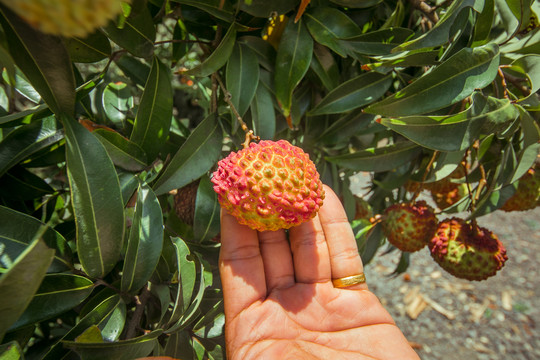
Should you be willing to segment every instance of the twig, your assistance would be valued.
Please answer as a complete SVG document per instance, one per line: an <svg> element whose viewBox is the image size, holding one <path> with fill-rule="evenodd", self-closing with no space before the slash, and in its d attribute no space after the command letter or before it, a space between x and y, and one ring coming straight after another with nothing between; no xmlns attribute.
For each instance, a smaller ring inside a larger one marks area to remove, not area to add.
<svg viewBox="0 0 540 360"><path fill-rule="evenodd" d="M211 44L211 42L202 40L192 40L174 39L169 39L171 40L167 40L159 41L155 42L154 45L158 45L170 43L194 43Z"/></svg>
<svg viewBox="0 0 540 360"><path fill-rule="evenodd" d="M249 129L247 125L243 120L241 116L234 105L231 100L232 96L230 92L226 88L220 76L215 72L215 76L224 94L224 101L228 104L237 120L240 124L242 129L246 134L245 141L243 144L244 149L248 147L251 140L259 141L260 137L254 135L253 131Z"/></svg>
<svg viewBox="0 0 540 360"><path fill-rule="evenodd" d="M136 331L139 326L146 304L150 297L150 292L145 284L142 290L141 294L139 296L135 296L136 307L132 317L128 325L125 338L128 339L135 337Z"/></svg>
<svg viewBox="0 0 540 360"><path fill-rule="evenodd" d="M413 6L415 8L419 10L434 24L436 24L439 20L439 18L434 8L433 8L421 0L409 0L409 1Z"/></svg>
<svg viewBox="0 0 540 360"><path fill-rule="evenodd" d="M423 175L420 185L415 191L411 200L411 203L413 203L419 195L422 190L422 185L426 179L435 160L439 152L440 151L435 150L426 168L426 170Z"/></svg>
<svg viewBox="0 0 540 360"><path fill-rule="evenodd" d="M501 79L501 83L503 87L503 91L504 95L505 98L510 99L509 92L507 88L507 84L506 82L505 75L502 71L500 67L498 69L498 75L499 75Z"/></svg>

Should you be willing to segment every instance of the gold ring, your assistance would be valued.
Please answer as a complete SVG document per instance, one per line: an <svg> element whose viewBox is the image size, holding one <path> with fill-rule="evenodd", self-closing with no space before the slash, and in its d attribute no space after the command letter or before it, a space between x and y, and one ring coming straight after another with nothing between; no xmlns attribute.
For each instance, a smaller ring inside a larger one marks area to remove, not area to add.
<svg viewBox="0 0 540 360"><path fill-rule="evenodd" d="M332 281L334 287L341 288L347 287L355 285L364 283L366 282L366 278L363 272L359 274L345 277L334 279Z"/></svg>

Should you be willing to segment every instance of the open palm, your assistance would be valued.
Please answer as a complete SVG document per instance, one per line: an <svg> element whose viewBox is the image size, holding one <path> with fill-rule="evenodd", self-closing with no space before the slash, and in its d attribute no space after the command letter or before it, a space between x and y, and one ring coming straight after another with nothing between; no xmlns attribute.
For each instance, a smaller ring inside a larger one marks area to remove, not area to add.
<svg viewBox="0 0 540 360"><path fill-rule="evenodd" d="M225 331L228 359L419 359L401 332L375 296L362 284L340 289L333 286L331 279L362 273L363 269L352 231L337 197L330 188L325 187L326 195L325 203L314 219L290 230L288 240L285 231L267 232L257 232L237 223L235 218L226 213L222 212L222 247L220 257L220 269L224 293L226 322Z"/></svg>

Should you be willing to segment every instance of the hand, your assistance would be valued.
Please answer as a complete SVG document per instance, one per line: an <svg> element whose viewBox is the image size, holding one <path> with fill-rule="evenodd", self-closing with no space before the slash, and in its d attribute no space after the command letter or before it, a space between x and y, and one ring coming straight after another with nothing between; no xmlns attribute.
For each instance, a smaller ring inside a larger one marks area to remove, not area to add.
<svg viewBox="0 0 540 360"><path fill-rule="evenodd" d="M367 290L366 284L360 284L345 288L335 288L331 279L363 273L363 267L352 231L341 203L333 191L325 186L326 196L324 204L315 218L289 230L290 245L284 230L273 232L258 232L238 223L234 217L222 211L221 226L222 245L220 256L220 270L223 288L226 320L225 331L228 358L241 360L260 359L418 359L418 357L374 294Z"/></svg>

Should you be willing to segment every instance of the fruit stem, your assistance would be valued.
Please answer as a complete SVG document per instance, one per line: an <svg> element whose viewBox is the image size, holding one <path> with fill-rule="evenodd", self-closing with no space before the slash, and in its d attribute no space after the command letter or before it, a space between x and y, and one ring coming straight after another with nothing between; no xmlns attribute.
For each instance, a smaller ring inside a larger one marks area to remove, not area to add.
<svg viewBox="0 0 540 360"><path fill-rule="evenodd" d="M215 76L224 94L224 101L228 104L230 108L240 125L243 131L246 133L245 142L243 143L243 147L246 148L248 147L251 140L259 141L261 137L255 136L253 130L250 130L247 125L243 120L241 116L234 105L231 100L232 96L230 92L226 88L220 76L215 72Z"/></svg>
<svg viewBox="0 0 540 360"><path fill-rule="evenodd" d="M423 189L422 185L426 179L435 160L439 152L440 151L435 150L427 166L420 183L421 184L415 191L411 200L411 204L415 202L420 193Z"/></svg>

